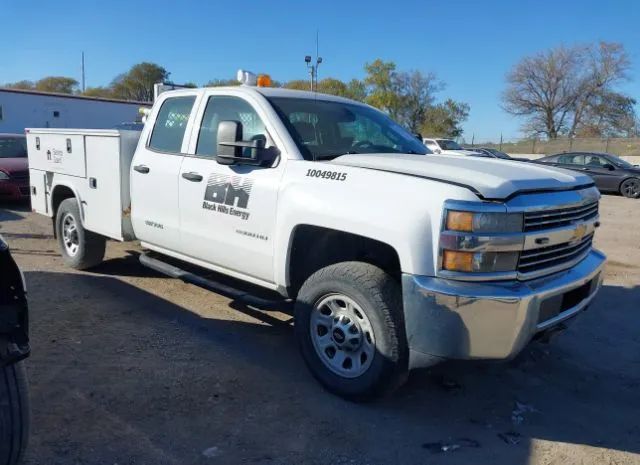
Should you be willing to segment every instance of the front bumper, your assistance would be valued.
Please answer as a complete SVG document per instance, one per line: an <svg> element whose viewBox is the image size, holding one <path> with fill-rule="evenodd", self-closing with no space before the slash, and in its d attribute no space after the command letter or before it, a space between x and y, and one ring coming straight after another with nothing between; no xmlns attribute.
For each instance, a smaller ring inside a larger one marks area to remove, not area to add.
<svg viewBox="0 0 640 465"><path fill-rule="evenodd" d="M30 187L28 179L6 179L4 180L0 180L0 200L22 200L30 197Z"/></svg>
<svg viewBox="0 0 640 465"><path fill-rule="evenodd" d="M410 364L412 368L430 365L442 359L507 359L514 356L538 333L549 329L584 310L594 297L603 280L602 270L607 257L593 249L586 258L570 269L530 281L463 282L432 277L404 274L402 278L405 321L410 353Z"/></svg>

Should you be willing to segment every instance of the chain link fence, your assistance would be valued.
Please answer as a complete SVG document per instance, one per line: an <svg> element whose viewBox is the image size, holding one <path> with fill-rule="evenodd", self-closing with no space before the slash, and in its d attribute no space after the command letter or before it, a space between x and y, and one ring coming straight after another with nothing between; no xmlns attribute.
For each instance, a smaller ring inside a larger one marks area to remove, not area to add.
<svg viewBox="0 0 640 465"><path fill-rule="evenodd" d="M550 155L556 153L575 151L594 152L603 152L625 157L640 158L640 137L635 138L559 138L551 140L533 138L513 139L501 142L499 137L497 140L480 142L474 140L463 145L470 146L494 148L510 154Z"/></svg>

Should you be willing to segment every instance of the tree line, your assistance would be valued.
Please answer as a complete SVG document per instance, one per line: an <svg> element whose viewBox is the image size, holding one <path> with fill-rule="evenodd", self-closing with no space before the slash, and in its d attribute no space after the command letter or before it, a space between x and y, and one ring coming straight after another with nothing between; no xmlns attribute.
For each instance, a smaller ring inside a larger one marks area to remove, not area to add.
<svg viewBox="0 0 640 465"><path fill-rule="evenodd" d="M503 108L509 113L524 119L523 132L532 137L544 136L549 139L555 139L561 136L576 137L631 137L639 134L640 127L635 109L636 99L618 89L621 84L629 80L630 60L622 44L601 42L596 44L557 47L524 58L513 67L506 77L507 86L502 96Z"/></svg>
<svg viewBox="0 0 640 465"><path fill-rule="evenodd" d="M392 118L413 132L432 136L451 137L459 137L462 133L462 123L467 119L470 108L468 104L448 99L436 102L436 95L445 89L445 84L433 73L425 73L416 70L408 71L398 71L394 62L378 59L364 65L364 79L353 79L346 81L331 77L320 79L317 83L317 92L341 96L364 102L381 109ZM142 101L148 102L153 100L153 83L169 81L170 72L158 64L144 62L135 65L128 71L117 76L108 86L90 87L81 93L78 81L70 77L58 76L50 76L37 81L22 81L6 84L5 87L118 99ZM309 90L310 84L308 80L292 80L285 82L273 82L274 86L292 89ZM236 85L240 84L234 79L218 79L206 83L204 87ZM198 87L193 83L187 83L186 87Z"/></svg>
<svg viewBox="0 0 640 465"><path fill-rule="evenodd" d="M576 137L629 137L640 135L640 126L635 108L636 99L620 90L620 85L629 80L630 59L623 45L618 43L601 42L596 44L557 47L525 57L513 66L506 76L506 87L502 95L502 108L510 114L524 119L523 130L526 135L554 139L561 136ZM470 105L449 98L439 101L435 98L445 89L445 85L434 73L415 70L399 71L394 62L378 59L364 65L364 78L345 81L331 77L318 80L317 92L341 96L364 102L381 109L392 118L413 132L431 136L458 137L462 135L462 123L469 117ZM80 92L78 81L70 77L51 76L35 81L21 81L5 85L7 87L149 102L153 100L153 83L169 81L170 72L158 64L144 62L135 65L126 72L116 76L108 86L87 88L84 92ZM273 82L274 86L293 89L308 90L310 86L308 80L292 80L287 82ZM239 85L236 79L217 79L207 82L205 86ZM186 86L197 87L193 82Z"/></svg>

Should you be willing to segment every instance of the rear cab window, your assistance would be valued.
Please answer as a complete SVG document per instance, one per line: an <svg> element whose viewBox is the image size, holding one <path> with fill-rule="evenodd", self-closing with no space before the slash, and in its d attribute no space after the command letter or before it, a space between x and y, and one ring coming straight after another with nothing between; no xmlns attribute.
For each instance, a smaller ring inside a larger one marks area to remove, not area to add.
<svg viewBox="0 0 640 465"><path fill-rule="evenodd" d="M182 146L188 121L196 99L194 95L167 98L163 103L157 115L148 146L149 149L160 152L167 153L180 153Z"/></svg>

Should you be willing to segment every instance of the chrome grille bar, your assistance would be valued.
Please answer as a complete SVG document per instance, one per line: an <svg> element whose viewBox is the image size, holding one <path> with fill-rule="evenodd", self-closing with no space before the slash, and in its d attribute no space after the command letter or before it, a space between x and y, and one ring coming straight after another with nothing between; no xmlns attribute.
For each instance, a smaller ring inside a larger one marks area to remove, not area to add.
<svg viewBox="0 0 640 465"><path fill-rule="evenodd" d="M525 231L530 231L544 229L549 229L569 224L574 221L582 221L590 219L598 215L598 202L594 202L589 204L578 207L573 207L561 209L545 211L529 212L525 213L524 222L524 227Z"/></svg>
<svg viewBox="0 0 640 465"><path fill-rule="evenodd" d="M551 247L536 249L522 253L519 261L518 270L521 273L528 273L551 266L571 261L590 250L592 244L593 234L584 238L577 243L566 243Z"/></svg>

